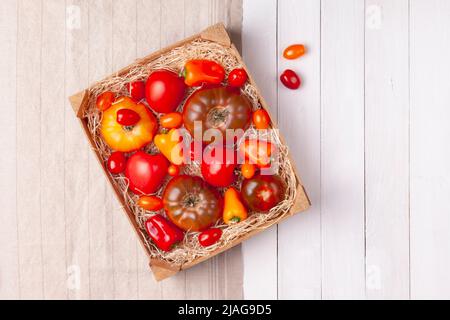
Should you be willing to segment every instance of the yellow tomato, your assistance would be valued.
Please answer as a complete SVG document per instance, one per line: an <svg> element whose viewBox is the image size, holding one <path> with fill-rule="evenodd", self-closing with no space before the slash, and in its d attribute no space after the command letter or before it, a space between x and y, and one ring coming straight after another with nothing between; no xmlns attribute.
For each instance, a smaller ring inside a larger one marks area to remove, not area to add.
<svg viewBox="0 0 450 320"><path fill-rule="evenodd" d="M106 143L114 150L124 152L129 152L138 150L152 141L157 129L157 121L155 117L147 107L141 103L137 104L129 97L121 97L114 102L111 107L104 111L101 123L100 131ZM122 109L129 109L134 111L140 116L140 120L133 126L123 126L117 122L117 111Z"/></svg>

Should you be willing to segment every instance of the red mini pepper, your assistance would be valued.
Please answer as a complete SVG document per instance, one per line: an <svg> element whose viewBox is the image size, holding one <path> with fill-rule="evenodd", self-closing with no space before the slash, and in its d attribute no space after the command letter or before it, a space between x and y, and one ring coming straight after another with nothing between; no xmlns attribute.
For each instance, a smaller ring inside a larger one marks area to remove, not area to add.
<svg viewBox="0 0 450 320"><path fill-rule="evenodd" d="M183 231L176 226L170 221L166 219L161 215L157 214L150 217L145 223L146 229L149 235L158 248L164 251L170 251L175 245L183 240L184 236Z"/></svg>
<svg viewBox="0 0 450 320"><path fill-rule="evenodd" d="M220 84L224 80L225 74L224 68L219 64L213 61L209 60L190 60L186 62L186 63L182 72L182 75L185 79L185 84L189 86L199 86L203 84Z"/></svg>

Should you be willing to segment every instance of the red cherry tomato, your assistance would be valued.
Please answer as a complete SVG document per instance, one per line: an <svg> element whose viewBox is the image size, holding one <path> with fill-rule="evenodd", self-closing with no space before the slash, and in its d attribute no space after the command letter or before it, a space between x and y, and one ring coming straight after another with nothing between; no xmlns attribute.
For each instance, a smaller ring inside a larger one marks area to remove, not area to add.
<svg viewBox="0 0 450 320"><path fill-rule="evenodd" d="M280 79L281 81L287 88L292 89L296 89L300 87L301 81L299 77L293 70L287 69L281 74Z"/></svg>
<svg viewBox="0 0 450 320"><path fill-rule="evenodd" d="M218 187L225 187L230 185L236 180L235 169L237 165L236 156L234 149L226 147L220 146L209 145L204 150L201 168L201 172L204 179L213 186Z"/></svg>
<svg viewBox="0 0 450 320"><path fill-rule="evenodd" d="M142 81L134 81L136 82L131 82L126 84L127 89L130 96L135 102L138 102L145 98L145 83Z"/></svg>
<svg viewBox="0 0 450 320"><path fill-rule="evenodd" d="M168 174L171 176L178 176L180 172L180 170L179 166L172 164L168 167Z"/></svg>
<svg viewBox="0 0 450 320"><path fill-rule="evenodd" d="M141 119L138 113L133 110L129 109L121 109L117 111L116 116L116 120L120 125L127 126L132 126L136 124Z"/></svg>
<svg viewBox="0 0 450 320"><path fill-rule="evenodd" d="M218 228L211 228L201 232L198 236L198 240L201 246L206 247L210 246L217 242L220 239L222 235L222 230Z"/></svg>
<svg viewBox="0 0 450 320"><path fill-rule="evenodd" d="M187 87L184 82L184 78L180 77L175 73L167 70L159 70L152 73L147 80L145 90L145 96L150 108L159 113L169 113L174 111L182 101Z"/></svg>
<svg viewBox="0 0 450 320"><path fill-rule="evenodd" d="M254 126L258 129L268 129L270 125L270 117L266 110L262 109L256 110L253 114L252 118Z"/></svg>
<svg viewBox="0 0 450 320"><path fill-rule="evenodd" d="M302 44L294 44L289 46L284 50L283 54L284 58L291 60L296 59L303 55L305 52L306 51L304 45Z"/></svg>
<svg viewBox="0 0 450 320"><path fill-rule="evenodd" d="M115 100L115 95L113 92L107 91L105 92L104 92L97 97L96 104L97 108L101 111L104 111L110 107Z"/></svg>
<svg viewBox="0 0 450 320"><path fill-rule="evenodd" d="M234 87L240 87L244 85L248 78L248 76L245 70L241 68L238 68L231 71L228 77L228 85Z"/></svg>
<svg viewBox="0 0 450 320"><path fill-rule="evenodd" d="M107 167L110 172L114 174L118 174L123 172L125 169L127 160L123 152L116 151L111 154L107 161Z"/></svg>

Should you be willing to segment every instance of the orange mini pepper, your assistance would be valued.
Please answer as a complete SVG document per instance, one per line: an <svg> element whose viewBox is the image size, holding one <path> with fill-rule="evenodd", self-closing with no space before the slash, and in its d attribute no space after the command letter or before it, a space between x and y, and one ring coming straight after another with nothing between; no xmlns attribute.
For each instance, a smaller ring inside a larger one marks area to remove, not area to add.
<svg viewBox="0 0 450 320"><path fill-rule="evenodd" d="M197 60L191 60L187 61L182 72L182 75L185 79L185 84L188 86L199 86L203 84L220 84L224 80L225 74L224 68L221 65L214 61L208 60L199 59Z"/></svg>
<svg viewBox="0 0 450 320"><path fill-rule="evenodd" d="M241 200L240 195L236 189L231 187L224 193L224 201L223 220L226 224L230 224L239 222L245 220L248 216L247 210Z"/></svg>
<svg viewBox="0 0 450 320"><path fill-rule="evenodd" d="M151 211L157 211L162 209L163 207L163 203L161 198L157 196L141 196L137 202L140 207L146 210Z"/></svg>

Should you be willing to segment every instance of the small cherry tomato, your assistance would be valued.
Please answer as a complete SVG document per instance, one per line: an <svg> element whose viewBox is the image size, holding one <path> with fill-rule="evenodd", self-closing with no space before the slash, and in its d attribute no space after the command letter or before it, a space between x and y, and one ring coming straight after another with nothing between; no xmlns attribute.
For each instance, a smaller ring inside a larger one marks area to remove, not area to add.
<svg viewBox="0 0 450 320"><path fill-rule="evenodd" d="M306 51L304 45L302 44L294 44L289 46L284 50L283 54L284 58L291 60L296 59L302 56L305 52Z"/></svg>
<svg viewBox="0 0 450 320"><path fill-rule="evenodd" d="M182 124L183 119L181 114L177 112L174 112L166 114L160 118L160 123L162 127L170 129L175 128L179 128Z"/></svg>
<svg viewBox="0 0 450 320"><path fill-rule="evenodd" d="M114 174L118 174L123 172L125 169L127 160L124 154L125 153L119 152L121 151L116 151L111 154L107 161L107 167L110 172Z"/></svg>
<svg viewBox="0 0 450 320"><path fill-rule="evenodd" d="M113 92L107 91L105 92L104 92L97 97L96 104L97 108L101 111L104 111L110 107L115 100L115 95Z"/></svg>
<svg viewBox="0 0 450 320"><path fill-rule="evenodd" d="M281 74L280 79L281 81L287 88L292 89L296 89L300 87L301 81L299 77L293 70L287 69Z"/></svg>
<svg viewBox="0 0 450 320"><path fill-rule="evenodd" d="M268 129L270 125L270 117L266 110L262 109L259 109L253 113L253 120L254 126L258 129Z"/></svg>
<svg viewBox="0 0 450 320"><path fill-rule="evenodd" d="M248 76L245 70L241 68L236 68L238 69L233 69L230 73L228 77L228 85L234 87L240 87L244 85L248 78Z"/></svg>
<svg viewBox="0 0 450 320"><path fill-rule="evenodd" d="M255 173L256 169L255 165L247 163L243 163L245 164L242 164L241 169L242 176L247 179L249 179L253 177Z"/></svg>
<svg viewBox="0 0 450 320"><path fill-rule="evenodd" d="M145 82L141 81L134 81L136 82L131 82L126 84L126 87L129 94L132 99L136 102L138 102L145 98Z"/></svg>
<svg viewBox="0 0 450 320"><path fill-rule="evenodd" d="M178 176L180 172L180 170L179 166L172 164L168 167L168 174L171 176Z"/></svg>
<svg viewBox="0 0 450 320"><path fill-rule="evenodd" d="M201 246L206 247L210 246L214 244L221 238L222 234L222 230L218 228L211 228L201 232L198 236L198 240Z"/></svg>
<svg viewBox="0 0 450 320"><path fill-rule="evenodd" d="M138 201L137 204L142 208L149 211L158 211L162 209L163 207L163 203L161 198L157 196L141 196Z"/></svg>
<svg viewBox="0 0 450 320"><path fill-rule="evenodd" d="M141 119L138 113L133 110L129 109L120 109L119 111L118 109L116 116L117 116L116 120L120 125L127 126L132 126L134 125Z"/></svg>

